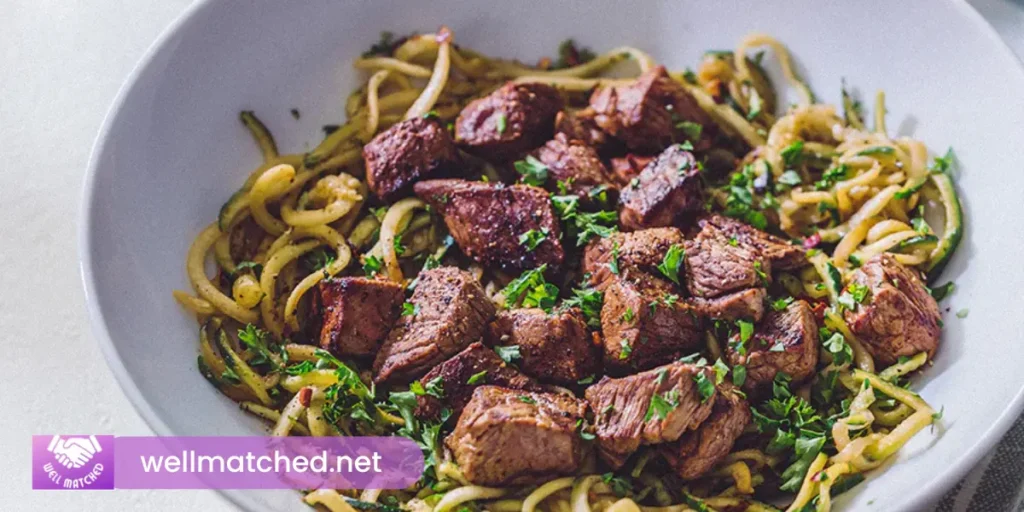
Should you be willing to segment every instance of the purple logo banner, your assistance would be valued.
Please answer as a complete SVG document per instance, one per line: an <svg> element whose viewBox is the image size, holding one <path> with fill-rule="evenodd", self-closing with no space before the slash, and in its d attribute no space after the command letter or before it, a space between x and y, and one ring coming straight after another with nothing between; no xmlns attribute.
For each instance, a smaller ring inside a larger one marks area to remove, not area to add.
<svg viewBox="0 0 1024 512"><path fill-rule="evenodd" d="M116 488L129 489L348 489L403 489L420 479L424 465L422 451L416 443L404 437L117 437L115 443Z"/></svg>
<svg viewBox="0 0 1024 512"><path fill-rule="evenodd" d="M402 489L414 484L420 477L424 468L423 453L416 443L404 437L123 437L103 436L33 436L33 489L331 489Z"/></svg>

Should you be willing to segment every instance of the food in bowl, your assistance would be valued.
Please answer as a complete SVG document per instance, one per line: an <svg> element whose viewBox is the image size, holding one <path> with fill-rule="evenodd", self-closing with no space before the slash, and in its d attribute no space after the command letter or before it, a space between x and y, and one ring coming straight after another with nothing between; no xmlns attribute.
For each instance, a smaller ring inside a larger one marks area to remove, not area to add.
<svg viewBox="0 0 1024 512"><path fill-rule="evenodd" d="M907 375L929 363L939 346L942 321L937 303L950 287L933 285L962 236L962 213L950 176L952 153L931 159L923 142L886 134L884 96L879 93L870 130L859 103L844 90L842 112L820 102L794 71L786 48L767 35L748 35L735 51L706 53L696 71L670 72L638 48L622 47L597 55L566 41L558 57L531 66L490 57L456 44L450 29L381 41L354 63L369 78L346 102L347 123L329 128L323 142L305 154L280 154L270 132L251 111L240 114L265 159L194 241L186 260L193 291L174 294L200 321L198 370L223 393L271 425L273 435L402 435L419 442L427 463L417 487L397 491L321 489L305 493L305 502L336 510L379 508L441 511L471 509L766 510L783 501L790 510L830 510L832 497L854 486L941 414L910 390ZM784 110L763 64L767 45L802 101ZM611 77L625 63L639 68L631 78ZM204 270L211 254L218 270L212 279Z"/></svg>

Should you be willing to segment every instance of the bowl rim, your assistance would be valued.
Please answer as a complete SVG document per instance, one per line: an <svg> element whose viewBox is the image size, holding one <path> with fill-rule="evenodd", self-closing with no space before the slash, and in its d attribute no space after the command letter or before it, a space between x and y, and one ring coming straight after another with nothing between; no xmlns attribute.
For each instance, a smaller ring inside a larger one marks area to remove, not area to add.
<svg viewBox="0 0 1024 512"><path fill-rule="evenodd" d="M96 293L97 286L93 270L91 233L94 226L93 206L97 174L101 157L107 150L108 138L129 94L142 74L152 65L155 57L180 30L199 16L218 0L196 0L184 9L158 36L150 45L122 83L105 115L92 147L86 168L79 212L78 243L80 276L85 296L91 332L99 346L106 362L116 381L136 411L157 436L174 436L173 431L151 405L131 377L112 339ZM962 455L937 476L917 487L899 510L918 510L936 502L974 467L992 450L1024 411L1024 386L1021 387L1004 410ZM1015 71L1024 75L1024 56L1018 56L985 18L967 0L948 0L968 20L990 40L996 50L1015 64ZM252 500L250 492L242 490L218 489L217 493L242 510L256 510L259 506Z"/></svg>

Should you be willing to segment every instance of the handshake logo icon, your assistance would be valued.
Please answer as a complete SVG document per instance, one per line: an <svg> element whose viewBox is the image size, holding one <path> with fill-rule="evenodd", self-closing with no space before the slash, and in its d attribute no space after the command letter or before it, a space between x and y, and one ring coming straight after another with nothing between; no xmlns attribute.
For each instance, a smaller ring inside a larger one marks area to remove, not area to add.
<svg viewBox="0 0 1024 512"><path fill-rule="evenodd" d="M81 468L92 459L94 455L102 451L102 449L95 436L91 435L87 437L71 437L63 438L58 435L54 435L46 450L53 454L56 460L66 468Z"/></svg>
<svg viewBox="0 0 1024 512"><path fill-rule="evenodd" d="M90 489L115 489L114 476L114 437L110 435L33 435L32 440L32 475L33 489L60 489L67 490Z"/></svg>

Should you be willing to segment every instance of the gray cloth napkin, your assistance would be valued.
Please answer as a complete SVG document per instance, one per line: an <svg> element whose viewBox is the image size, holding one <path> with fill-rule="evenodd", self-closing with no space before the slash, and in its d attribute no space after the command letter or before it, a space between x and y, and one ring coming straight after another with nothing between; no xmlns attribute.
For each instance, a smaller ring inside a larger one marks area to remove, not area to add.
<svg viewBox="0 0 1024 512"><path fill-rule="evenodd" d="M943 497L936 508L936 512L1024 512L1024 416L1021 416L993 451L987 456L962 480Z"/></svg>

